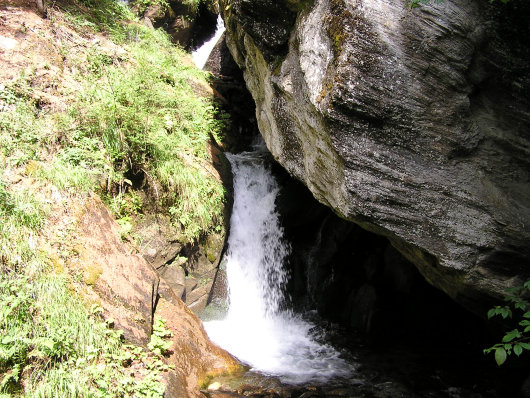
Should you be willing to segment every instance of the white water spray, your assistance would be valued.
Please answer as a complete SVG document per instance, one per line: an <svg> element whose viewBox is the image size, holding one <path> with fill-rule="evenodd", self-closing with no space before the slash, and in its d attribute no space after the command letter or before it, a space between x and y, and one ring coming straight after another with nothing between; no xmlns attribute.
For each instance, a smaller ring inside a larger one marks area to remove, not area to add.
<svg viewBox="0 0 530 398"><path fill-rule="evenodd" d="M255 152L228 156L233 168L234 178L234 204L226 259L229 290L229 308L226 318L221 321L206 322L205 327L211 339L257 371L277 376L284 382L297 384L312 381L325 381L335 377L348 377L354 368L339 357L338 352L329 345L318 343L311 334L315 326L281 307L284 298L283 291L288 278L282 264L289 251L288 244L284 241L278 215L275 210L275 201L279 188L262 155Z"/></svg>
<svg viewBox="0 0 530 398"><path fill-rule="evenodd" d="M211 52L224 32L225 28L223 21L220 15L218 15L216 29L215 33L213 37L198 48L192 52L192 58L195 64L199 69L203 69L206 63Z"/></svg>

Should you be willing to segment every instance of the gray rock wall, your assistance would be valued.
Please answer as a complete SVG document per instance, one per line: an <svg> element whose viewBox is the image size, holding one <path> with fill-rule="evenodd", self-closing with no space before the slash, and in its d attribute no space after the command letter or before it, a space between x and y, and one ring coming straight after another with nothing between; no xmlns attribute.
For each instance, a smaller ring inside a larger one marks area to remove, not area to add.
<svg viewBox="0 0 530 398"><path fill-rule="evenodd" d="M513 0L508 4L491 4L482 0L452 0L408 10L402 2L393 0L316 0L312 2L290 0L276 1L274 8L259 0L223 0L220 5L227 27L227 44L235 60L243 70L247 86L254 97L259 128L273 156L294 176L306 184L315 197L341 216L388 238L397 249L416 265L426 279L461 303L479 313L502 296L506 287L517 284L530 275L530 111L530 78L529 67L530 7L525 0Z"/></svg>

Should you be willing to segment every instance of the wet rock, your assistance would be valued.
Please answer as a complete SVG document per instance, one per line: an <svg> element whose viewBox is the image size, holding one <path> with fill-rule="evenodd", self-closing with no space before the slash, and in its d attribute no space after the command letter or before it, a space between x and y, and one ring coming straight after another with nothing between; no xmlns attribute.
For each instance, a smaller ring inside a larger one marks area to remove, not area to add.
<svg viewBox="0 0 530 398"><path fill-rule="evenodd" d="M509 2L508 7L477 1L432 2L417 9L410 9L395 1L319 0L312 2L288 2L296 5L295 9L281 0L266 10L269 2L246 0L222 0L221 7L227 28L226 42L235 60L243 71L246 83L255 100L258 125L272 154L287 171L306 185L317 199L343 217L371 231L389 238L395 248L414 264L428 281L468 308L481 315L504 296L506 287L519 284L530 275L530 229L529 138L530 76L526 67L530 49L523 41L529 34L530 4L519 0Z"/></svg>
<svg viewBox="0 0 530 398"><path fill-rule="evenodd" d="M166 326L175 334L172 338L173 344L170 348L171 352L168 361L175 366L174 373L176 379L182 382L189 397L199 397L199 388L202 382L206 378L222 374L229 374L240 371L241 367L238 361L225 351L214 344L209 340L201 322L182 301L175 297L171 297L172 292L168 291L165 295L160 297L157 307L157 315L166 320ZM179 397L183 395L175 395L171 397Z"/></svg>
<svg viewBox="0 0 530 398"><path fill-rule="evenodd" d="M530 398L530 376L528 376L524 381L520 389L521 397L526 398Z"/></svg>
<svg viewBox="0 0 530 398"><path fill-rule="evenodd" d="M142 1L132 1L132 10L136 12L144 21L149 26L156 28L162 28L168 32L174 41L183 47L189 49L194 46L194 41L200 40L204 40L208 34L213 34L212 29L208 26L215 26L215 20L218 12L216 1L203 1L198 5L192 2L181 0L168 0L167 6L159 2L151 2L147 4Z"/></svg>
<svg viewBox="0 0 530 398"><path fill-rule="evenodd" d="M348 318L350 319L350 326L360 330L368 334L371 330L373 317L377 307L377 294L374 286L367 284L363 284L356 292L355 290L351 306L351 314Z"/></svg>
<svg viewBox="0 0 530 398"><path fill-rule="evenodd" d="M234 153L240 152L248 149L257 133L257 127L255 115L255 105L253 100L245 85L241 70L235 62L227 47L224 34L212 51L205 65L204 69L212 73L212 84L216 95L219 99L224 110L230 114L231 118L231 129L227 132L222 144L224 150Z"/></svg>
<svg viewBox="0 0 530 398"><path fill-rule="evenodd" d="M179 239L178 230L172 226L169 216L153 206L148 212L134 227L132 233L140 243L137 248L142 256L157 270L158 274L163 281L161 288L172 290L174 295L185 302L198 315L206 306L212 295L211 291L218 271L218 267L224 246L226 234L226 229L222 227L220 232L214 232L204 237L198 242L183 244ZM230 172L229 168L222 169L223 163L219 153L210 166L215 172L215 167L219 168L219 179L229 178L220 176ZM229 209L227 204L225 212L225 218L229 218Z"/></svg>
<svg viewBox="0 0 530 398"><path fill-rule="evenodd" d="M212 291L216 278L221 257L225 241L225 231L218 233L213 233L207 236L201 242L186 245L181 252L186 260L181 267L166 266L161 269L161 274L167 280L169 285L174 287L174 293L185 302L188 307L197 314L201 313L208 303L212 296Z"/></svg>

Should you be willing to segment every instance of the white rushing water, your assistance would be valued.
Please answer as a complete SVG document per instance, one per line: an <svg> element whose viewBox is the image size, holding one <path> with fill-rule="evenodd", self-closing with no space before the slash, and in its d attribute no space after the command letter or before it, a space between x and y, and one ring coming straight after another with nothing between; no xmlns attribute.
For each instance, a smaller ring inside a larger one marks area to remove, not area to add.
<svg viewBox="0 0 530 398"><path fill-rule="evenodd" d="M218 15L216 29L215 33L213 37L198 48L192 52L192 58L195 64L199 69L203 69L211 52L224 32L225 28L223 21L220 15Z"/></svg>
<svg viewBox="0 0 530 398"><path fill-rule="evenodd" d="M282 265L290 249L283 237L283 233L275 207L275 201L279 188L264 159L258 152L247 153L228 155L234 172L234 203L226 258L227 276L229 288L229 308L225 320L206 322L205 327L211 339L257 371L277 376L284 382L297 384L312 381L322 382L334 377L347 377L352 371L352 367L339 357L338 352L329 345L318 343L312 335L313 325L281 307L283 292L288 276Z"/></svg>

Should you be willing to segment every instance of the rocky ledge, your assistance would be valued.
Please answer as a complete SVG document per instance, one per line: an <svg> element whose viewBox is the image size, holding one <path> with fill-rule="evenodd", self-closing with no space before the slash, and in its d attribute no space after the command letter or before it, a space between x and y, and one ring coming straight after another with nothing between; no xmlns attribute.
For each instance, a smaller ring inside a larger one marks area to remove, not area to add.
<svg viewBox="0 0 530 398"><path fill-rule="evenodd" d="M319 201L330 207L340 216L389 239L393 246L415 264L426 279L465 306L482 315L487 307L501 298L508 286L519 284L530 275L530 186L529 182L530 156L530 77L528 65L530 49L525 41L529 35L530 5L527 1L514 0L506 4L475 0L436 1L417 8L406 8L404 2L389 0L261 0L221 0L221 8L227 29L227 45L244 74L245 81L256 103L256 114L260 130L272 154L287 171L305 184Z"/></svg>

